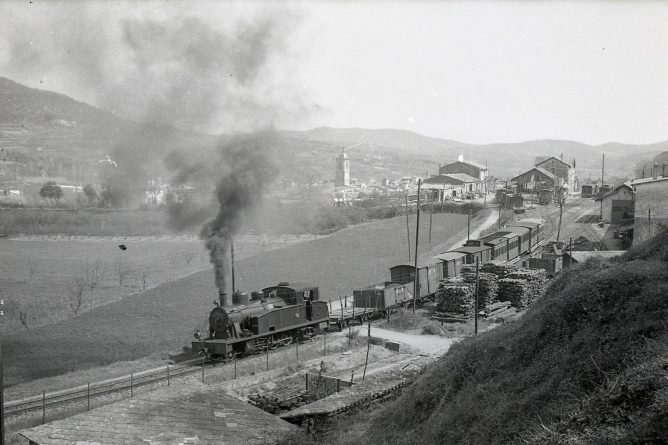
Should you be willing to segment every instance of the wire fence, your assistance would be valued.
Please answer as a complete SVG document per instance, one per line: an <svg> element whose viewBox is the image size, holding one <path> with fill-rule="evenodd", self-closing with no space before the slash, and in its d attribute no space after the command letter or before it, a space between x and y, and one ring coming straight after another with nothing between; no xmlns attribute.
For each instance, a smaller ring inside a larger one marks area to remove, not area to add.
<svg viewBox="0 0 668 445"><path fill-rule="evenodd" d="M89 410L110 403L111 400L101 401L100 397L115 395L113 399L134 397L142 387L159 384L169 386L178 379L189 376L193 376L202 381L216 379L227 380L236 379L241 376L277 369L322 355L326 356L328 352L328 334L324 330L322 335L305 342L294 342L288 346L276 347L268 347L253 355L242 358L236 356L229 360L200 358L173 365L137 372L99 382L89 382L83 385L56 391L44 391L40 394L10 401L4 403L4 414L8 419L32 414L32 422L43 423L63 417L63 409L70 415ZM223 370L212 374L210 366L225 364ZM329 353L334 349L329 344Z"/></svg>

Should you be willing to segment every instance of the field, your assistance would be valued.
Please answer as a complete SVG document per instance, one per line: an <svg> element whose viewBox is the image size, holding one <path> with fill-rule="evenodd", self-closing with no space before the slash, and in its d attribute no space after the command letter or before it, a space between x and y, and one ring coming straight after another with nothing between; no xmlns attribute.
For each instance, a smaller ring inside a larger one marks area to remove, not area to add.
<svg viewBox="0 0 668 445"><path fill-rule="evenodd" d="M10 385L76 370L106 365L121 360L131 360L152 355L165 358L168 352L178 353L184 345L189 345L193 330L205 330L207 315L217 294L211 269L207 269L154 287L57 323L16 332L3 336L3 347L6 384ZM389 275L388 267L407 260L406 219L401 217L364 224L337 232L329 236L242 259L237 264L238 287L251 291L288 279L318 283L324 298L347 294L355 288L386 279ZM466 235L466 216L436 213L433 218L432 242L427 244L429 217L421 220L422 255L426 256L446 248ZM63 241L60 256L69 257L64 252L67 241ZM115 240L110 251L118 250ZM15 313L8 313L9 318L17 317ZM411 243L415 240L411 232Z"/></svg>
<svg viewBox="0 0 668 445"><path fill-rule="evenodd" d="M77 238L62 237L23 237L15 239L0 239L0 298L4 300L6 316L3 321L2 332L24 330L66 319L127 296L211 267L202 241L193 236L100 238L81 237ZM235 249L239 259L304 239L295 237L262 238L245 236L237 239ZM122 243L128 249L123 251L119 247ZM24 314L24 323L19 317Z"/></svg>

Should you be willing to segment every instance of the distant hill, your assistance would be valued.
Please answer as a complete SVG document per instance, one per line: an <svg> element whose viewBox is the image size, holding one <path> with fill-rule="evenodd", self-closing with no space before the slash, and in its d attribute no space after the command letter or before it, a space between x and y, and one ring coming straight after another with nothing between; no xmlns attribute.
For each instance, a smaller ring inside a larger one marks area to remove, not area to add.
<svg viewBox="0 0 668 445"><path fill-rule="evenodd" d="M169 152L178 150L190 157L206 158L219 141L221 136L188 133L174 128L137 123L57 93L27 87L0 76L0 148L2 155L0 166L0 181L14 181L26 177L64 177L76 183L99 182L98 161L108 154L121 163L139 165L153 176L170 177L162 162ZM348 151L351 162L351 176L365 181L416 175L424 177L435 173L441 164L455 161L459 155L488 165L491 176L512 177L532 166L536 156L562 156L569 163L575 157L580 178L600 177L601 155L606 153L606 177L633 175L633 166L668 149L668 142L645 145L633 145L613 143L592 146L573 141L543 140L498 144L477 145L426 136L406 130L321 127L305 131L278 131L276 141L280 171L274 179L279 183L308 187L333 181L335 172L335 159L342 149L353 146Z"/></svg>

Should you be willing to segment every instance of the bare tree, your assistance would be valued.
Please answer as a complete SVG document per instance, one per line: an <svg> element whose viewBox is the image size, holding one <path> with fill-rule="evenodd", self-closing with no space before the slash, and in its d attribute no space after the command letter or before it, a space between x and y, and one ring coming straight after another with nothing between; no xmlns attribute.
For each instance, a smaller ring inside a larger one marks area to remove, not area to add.
<svg viewBox="0 0 668 445"><path fill-rule="evenodd" d="M82 306L84 297L84 293L87 287L87 283L83 277L78 277L74 279L70 289L70 296L71 300L69 305L71 310L74 315L76 315Z"/></svg>
<svg viewBox="0 0 668 445"><path fill-rule="evenodd" d="M94 302L93 295L94 290L104 278L106 274L106 268L97 258L94 262L87 261L82 266L81 275L89 290L90 294L90 299L91 309L94 309Z"/></svg>
<svg viewBox="0 0 668 445"><path fill-rule="evenodd" d="M31 257L28 257L27 262L28 269L29 275L31 280L36 272L37 264L33 261Z"/></svg>
<svg viewBox="0 0 668 445"><path fill-rule="evenodd" d="M190 264L193 260L195 256L195 251L194 253L193 249L189 249L184 252L184 257L186 266L189 266Z"/></svg>
<svg viewBox="0 0 668 445"><path fill-rule="evenodd" d="M130 269L126 265L124 266L122 261L120 259L117 263L117 274L119 286L119 288L122 288L127 279L131 273Z"/></svg>
<svg viewBox="0 0 668 445"><path fill-rule="evenodd" d="M23 326L25 327L26 331L28 331L29 330L28 325L28 321L27 317L28 315L27 311L20 311L19 314L19 318Z"/></svg>
<svg viewBox="0 0 668 445"><path fill-rule="evenodd" d="M147 284L147 279L151 272L151 267L150 265L145 267L139 272L139 277L141 285L142 291L146 290Z"/></svg>

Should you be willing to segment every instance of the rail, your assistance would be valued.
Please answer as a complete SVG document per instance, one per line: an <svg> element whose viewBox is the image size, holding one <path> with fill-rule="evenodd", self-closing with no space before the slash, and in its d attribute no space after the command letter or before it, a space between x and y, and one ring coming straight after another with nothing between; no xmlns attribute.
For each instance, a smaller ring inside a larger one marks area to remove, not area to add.
<svg viewBox="0 0 668 445"><path fill-rule="evenodd" d="M151 369L114 378L62 390L47 392L43 391L40 395L9 401L4 404L4 416L9 416L21 414L28 412L42 410L42 417L45 421L45 413L47 408L69 403L86 401L87 408L90 409L91 398L129 390L132 398L135 389L147 385L166 381L169 387L172 379L195 373L204 373L204 365L212 362L211 360L207 361L200 359L188 361L177 365L168 365L164 367Z"/></svg>

